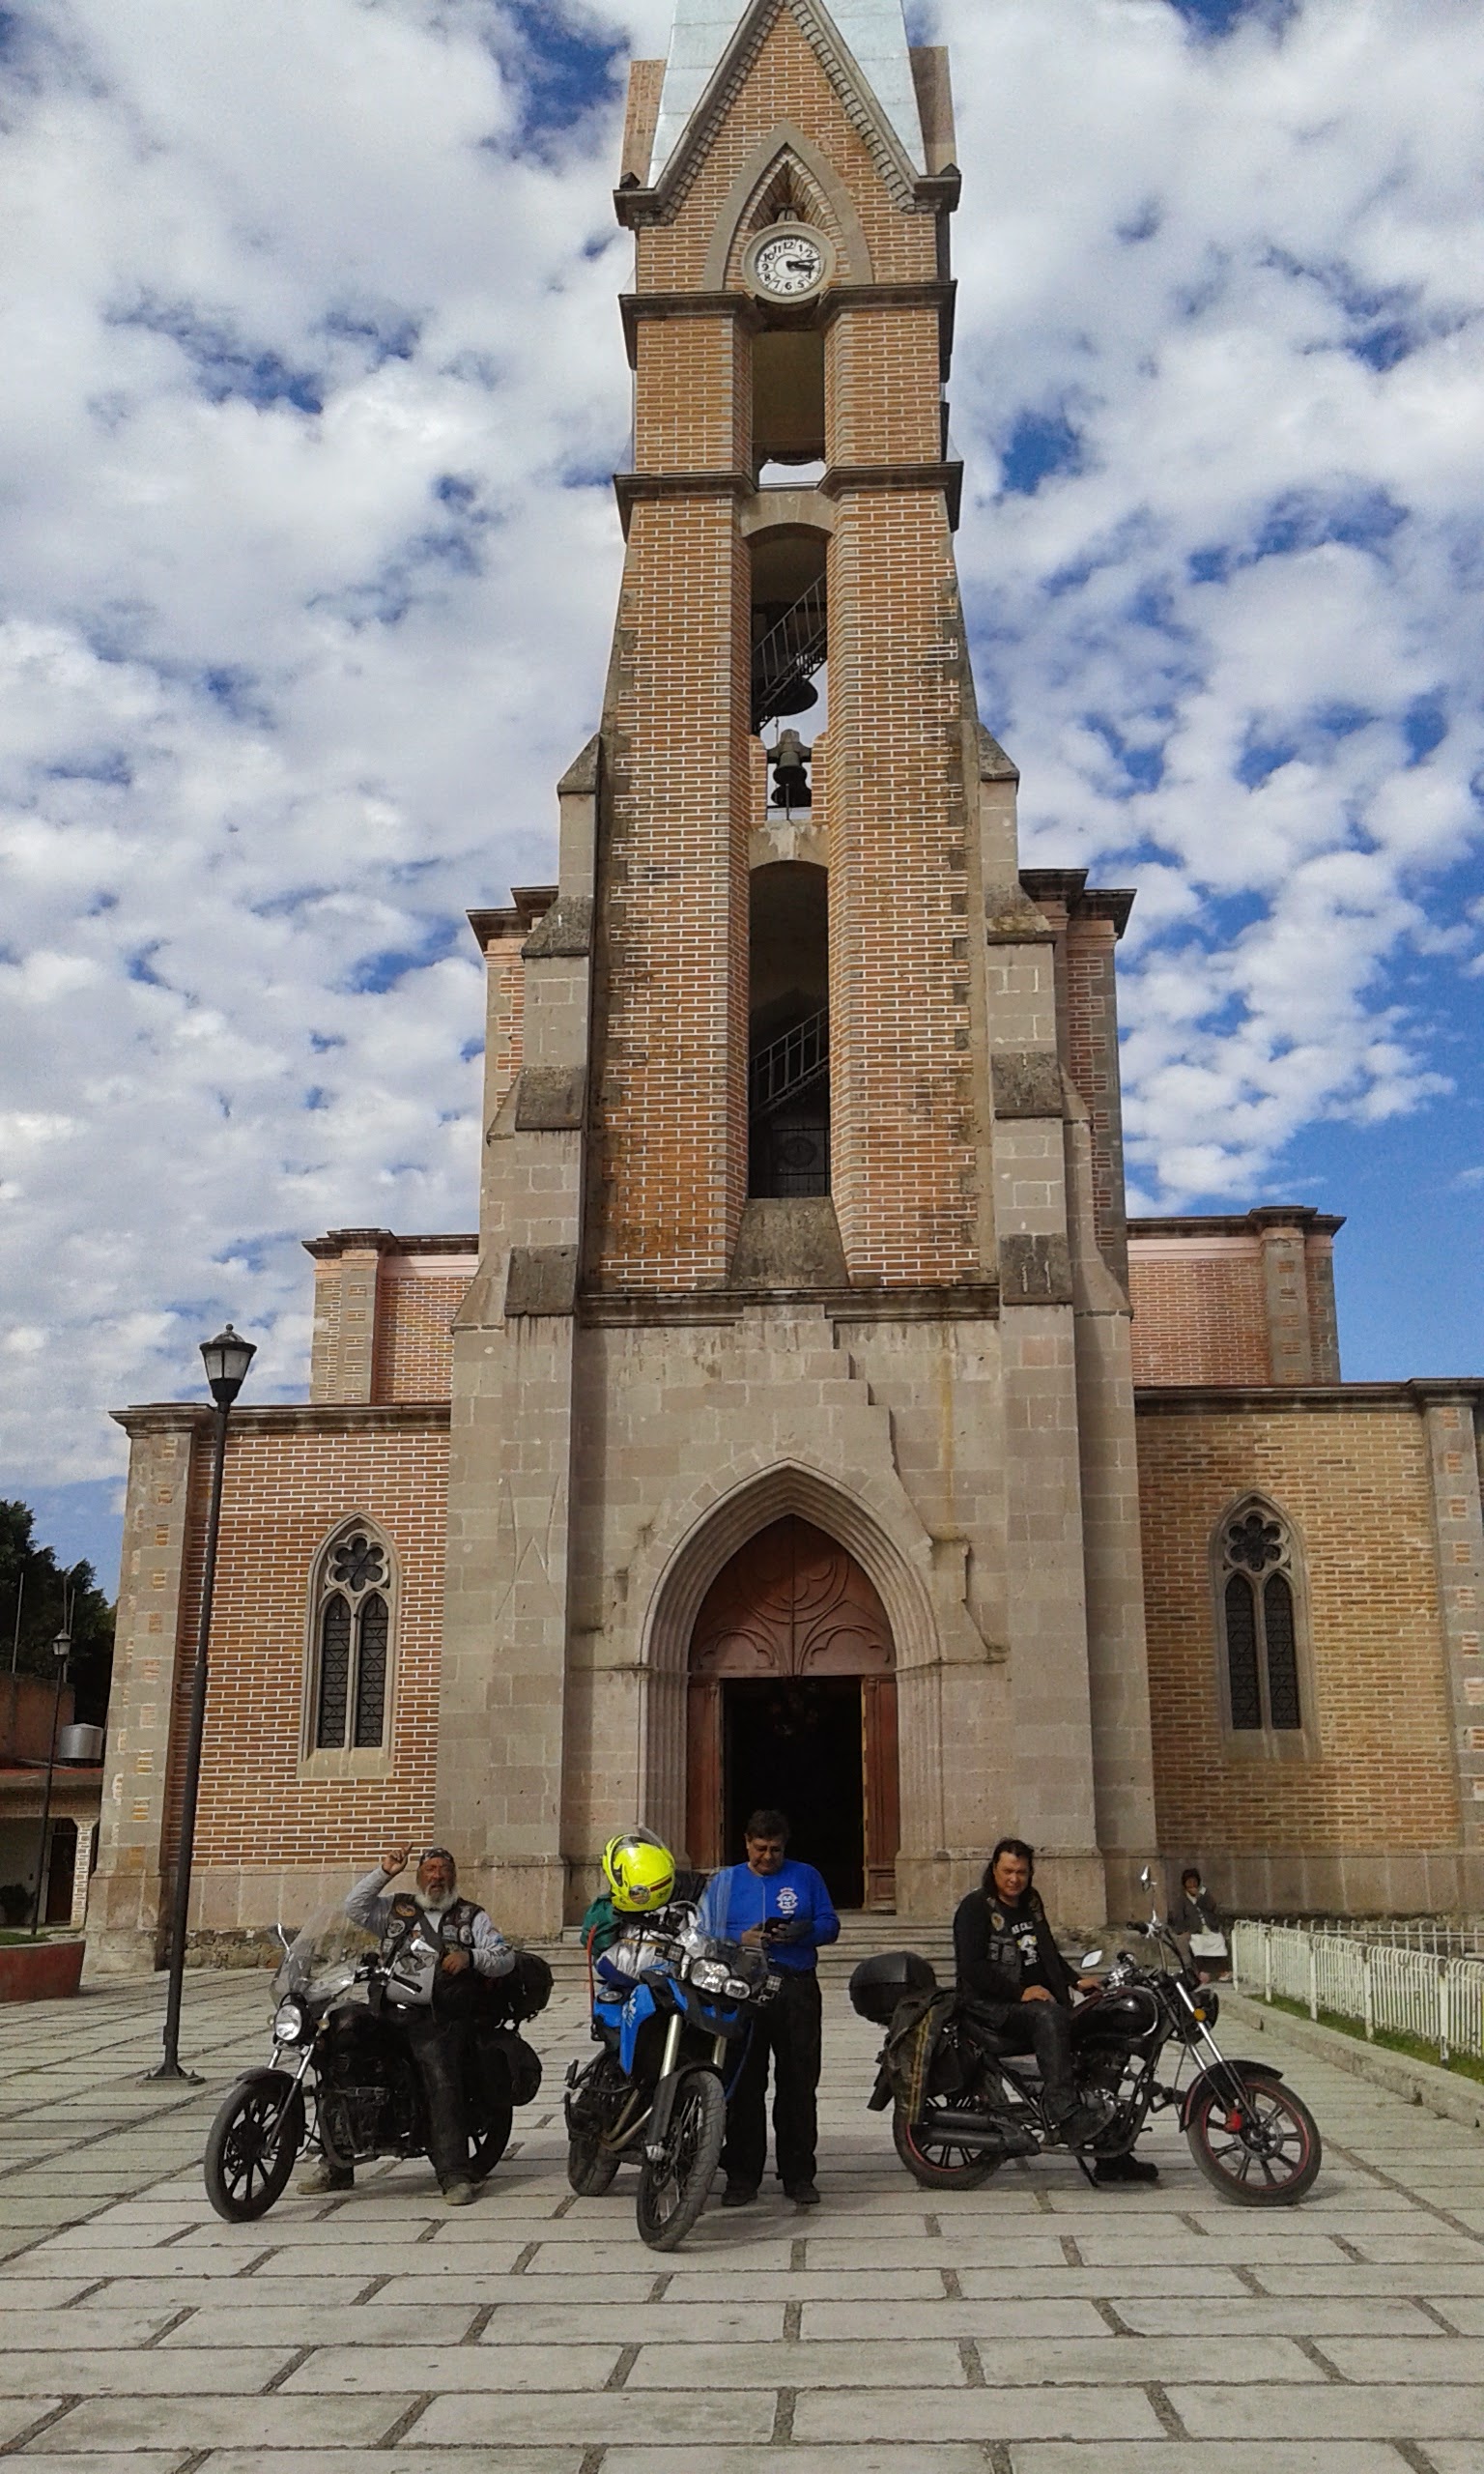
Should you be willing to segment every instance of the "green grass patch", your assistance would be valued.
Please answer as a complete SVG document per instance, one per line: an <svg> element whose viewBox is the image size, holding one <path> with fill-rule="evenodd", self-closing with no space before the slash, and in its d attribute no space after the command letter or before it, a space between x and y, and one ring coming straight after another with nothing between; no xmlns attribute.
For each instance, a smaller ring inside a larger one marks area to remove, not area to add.
<svg viewBox="0 0 1484 2474"><path fill-rule="evenodd" d="M1404 2032L1377 2028L1371 2040L1366 2039L1363 2022L1321 2008L1318 2015L1319 2024L1362 2042L1369 2041L1386 2050L1449 2070L1475 2083L1484 2084L1484 2061L1466 2055L1453 2054L1444 2064L1436 2046ZM1249 1997L1264 2006L1305 2020L1311 2017L1307 2002L1274 1994L1270 2002L1263 2002L1260 1993Z"/></svg>

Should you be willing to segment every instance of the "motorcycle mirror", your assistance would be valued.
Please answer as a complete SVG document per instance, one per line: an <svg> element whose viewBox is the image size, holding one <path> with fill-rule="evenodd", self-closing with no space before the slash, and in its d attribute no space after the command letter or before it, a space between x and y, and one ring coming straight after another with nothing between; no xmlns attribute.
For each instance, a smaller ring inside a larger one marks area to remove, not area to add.
<svg viewBox="0 0 1484 2474"><path fill-rule="evenodd" d="M1086 1952L1082 1956L1080 1963L1083 1970L1091 1970L1101 1964L1104 1954L1102 1948L1099 1947Z"/></svg>

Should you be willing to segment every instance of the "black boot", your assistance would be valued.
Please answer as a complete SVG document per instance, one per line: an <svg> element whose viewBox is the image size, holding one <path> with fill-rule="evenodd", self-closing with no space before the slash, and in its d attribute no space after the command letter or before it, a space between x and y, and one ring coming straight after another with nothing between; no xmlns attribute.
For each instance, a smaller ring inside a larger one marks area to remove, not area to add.
<svg viewBox="0 0 1484 2474"><path fill-rule="evenodd" d="M1098 2184L1151 2185L1158 2181L1158 2169L1152 2161L1138 2159L1131 2151L1095 2159L1094 2177Z"/></svg>

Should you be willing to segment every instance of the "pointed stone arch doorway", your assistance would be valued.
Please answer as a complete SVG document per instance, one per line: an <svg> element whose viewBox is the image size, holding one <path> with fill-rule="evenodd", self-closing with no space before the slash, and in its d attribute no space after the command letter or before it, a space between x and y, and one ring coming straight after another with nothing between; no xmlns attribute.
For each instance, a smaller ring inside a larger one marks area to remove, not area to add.
<svg viewBox="0 0 1484 2474"><path fill-rule="evenodd" d="M724 1565L700 1605L691 1638L687 1696L687 1844L694 1863L706 1868L741 1857L741 1823L756 1804L778 1804L790 1815L793 1854L818 1866L840 1907L895 1908L899 1812L895 1652L889 1620L877 1590L855 1558L825 1531L791 1514L761 1529Z"/></svg>

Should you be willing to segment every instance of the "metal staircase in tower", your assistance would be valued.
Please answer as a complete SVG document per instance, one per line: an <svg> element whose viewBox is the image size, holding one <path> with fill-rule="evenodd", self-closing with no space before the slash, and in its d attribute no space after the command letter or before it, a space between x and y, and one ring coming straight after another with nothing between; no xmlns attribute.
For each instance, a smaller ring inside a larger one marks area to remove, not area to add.
<svg viewBox="0 0 1484 2474"><path fill-rule="evenodd" d="M826 587L821 577L775 620L754 644L752 655L752 730L757 734L771 718L809 710L817 701L817 693L809 683L827 657Z"/></svg>
<svg viewBox="0 0 1484 2474"><path fill-rule="evenodd" d="M828 1075L829 1061L828 1012L822 1009L755 1053L749 1068L750 1115L755 1118L770 1115L800 1093Z"/></svg>

